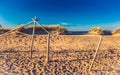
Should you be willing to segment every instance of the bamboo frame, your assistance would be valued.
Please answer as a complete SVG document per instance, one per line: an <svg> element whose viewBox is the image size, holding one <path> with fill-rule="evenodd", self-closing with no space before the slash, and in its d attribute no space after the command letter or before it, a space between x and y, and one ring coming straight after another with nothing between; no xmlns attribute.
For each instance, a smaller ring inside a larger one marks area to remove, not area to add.
<svg viewBox="0 0 120 75"><path fill-rule="evenodd" d="M17 27L1 35L0 36L2 36L11 32L14 31L20 27L20 26ZM30 24L34 22L32 21L28 23L23 26L26 26ZM19 30L18 32L20 33ZM22 33L22 32L21 31L21 33Z"/></svg>
<svg viewBox="0 0 120 75"><path fill-rule="evenodd" d="M91 64L90 65L88 72L89 71L90 72L94 62L98 52L99 48L101 44L102 38L102 36L100 36L100 39L96 49L96 51Z"/></svg>
<svg viewBox="0 0 120 75"><path fill-rule="evenodd" d="M46 62L48 63L50 58L49 58L50 46L50 34L48 34L47 45L47 49Z"/></svg>
<svg viewBox="0 0 120 75"><path fill-rule="evenodd" d="M30 52L30 57L32 60L32 52L34 44L34 40L35 32L36 22L36 18L34 18L33 21L34 22L32 35L31 45Z"/></svg>
<svg viewBox="0 0 120 75"><path fill-rule="evenodd" d="M37 24L41 26L44 31L48 33L47 45L47 49L46 62L49 62L49 58L50 46L50 33L41 25L36 21L38 21L36 17L33 19L32 20L34 21L29 22L23 26L26 26L32 23L34 23L33 27L32 36L30 50L30 57L32 60L32 52L34 44L34 40L35 32L35 28ZM16 29L20 27L18 25L18 27L13 29L1 35L0 36L2 36L16 30ZM17 33L21 33L25 35L30 35L28 34L27 34L17 31Z"/></svg>

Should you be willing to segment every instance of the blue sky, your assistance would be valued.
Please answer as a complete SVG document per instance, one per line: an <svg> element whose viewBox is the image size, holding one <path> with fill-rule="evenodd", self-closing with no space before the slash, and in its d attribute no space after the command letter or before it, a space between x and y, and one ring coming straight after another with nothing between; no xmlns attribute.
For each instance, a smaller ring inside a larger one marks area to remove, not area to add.
<svg viewBox="0 0 120 75"><path fill-rule="evenodd" d="M94 26L99 26L104 29L114 29L118 27L120 27L120 0L0 0L0 24L1 24L6 27L15 27L19 25L20 24L24 24L32 20L30 19L36 16L40 18L39 23L42 24L60 24L63 26L64 26L70 30L88 30Z"/></svg>

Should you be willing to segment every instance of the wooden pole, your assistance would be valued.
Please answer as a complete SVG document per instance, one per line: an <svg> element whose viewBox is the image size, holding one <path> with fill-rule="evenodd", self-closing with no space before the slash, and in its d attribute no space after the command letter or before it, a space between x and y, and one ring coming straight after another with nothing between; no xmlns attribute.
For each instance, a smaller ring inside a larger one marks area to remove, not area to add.
<svg viewBox="0 0 120 75"><path fill-rule="evenodd" d="M50 34L48 34L47 45L47 49L46 62L48 63L49 62L49 58L50 46Z"/></svg>
<svg viewBox="0 0 120 75"><path fill-rule="evenodd" d="M32 58L32 50L34 45L34 41L35 29L36 23L36 19L32 19L34 20L33 30L32 35L31 45L30 54L30 58Z"/></svg>
<svg viewBox="0 0 120 75"><path fill-rule="evenodd" d="M100 36L100 39L96 49L96 51L91 64L89 69L89 73L90 72L94 62L98 51L102 40L102 36Z"/></svg>

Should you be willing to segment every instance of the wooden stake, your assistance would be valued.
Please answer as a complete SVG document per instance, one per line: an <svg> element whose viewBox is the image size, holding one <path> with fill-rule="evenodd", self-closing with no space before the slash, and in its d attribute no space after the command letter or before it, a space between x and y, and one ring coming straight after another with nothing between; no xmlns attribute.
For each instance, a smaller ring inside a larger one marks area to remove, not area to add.
<svg viewBox="0 0 120 75"><path fill-rule="evenodd" d="M100 36L100 39L96 49L96 51L91 64L89 69L89 73L90 72L94 62L98 51L102 40L102 36Z"/></svg>
<svg viewBox="0 0 120 75"><path fill-rule="evenodd" d="M34 22L33 28L32 39L31 43L30 56L32 60L32 51L34 44L34 38L35 32L36 20L34 19L33 18Z"/></svg>
<svg viewBox="0 0 120 75"><path fill-rule="evenodd" d="M47 49L46 62L48 63L49 62L49 58L50 46L50 34L48 34L47 45Z"/></svg>

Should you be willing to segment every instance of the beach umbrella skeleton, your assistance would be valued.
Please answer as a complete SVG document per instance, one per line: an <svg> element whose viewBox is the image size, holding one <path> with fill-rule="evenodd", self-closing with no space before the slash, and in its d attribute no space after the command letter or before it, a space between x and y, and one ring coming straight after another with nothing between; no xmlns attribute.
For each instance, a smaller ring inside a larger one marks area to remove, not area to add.
<svg viewBox="0 0 120 75"><path fill-rule="evenodd" d="M46 57L47 55L46 62L50 61L49 60L49 56L50 44L50 33L44 28L45 27L38 23L39 18L38 20L36 17L36 16L32 19L33 21L26 23L28 24L23 25L23 26L27 26L31 24L33 24L32 38L31 42L30 51L30 58L32 58L32 52L34 43L35 29L37 25L40 25L43 30L48 34L47 45L47 53ZM22 26L20 26L17 27L1 35L0 36L2 36L11 32L13 32L19 28ZM23 35L28 35L30 34L26 34L19 31L15 31L18 33L25 34Z"/></svg>
<svg viewBox="0 0 120 75"><path fill-rule="evenodd" d="M50 61L49 60L49 51L50 47L49 49L50 45L49 47L50 43L50 33L41 25L36 21L40 20L35 17L33 20L34 23L33 28L32 39L31 42L32 40L31 45L30 53L31 51L30 56L32 59L32 51L34 43L34 41L35 29L36 25L40 25L43 30L48 33L47 48L47 57L46 62Z"/></svg>
<svg viewBox="0 0 120 75"><path fill-rule="evenodd" d="M49 62L49 57L50 45L50 33L40 24L38 22L39 19L36 18L36 15L35 18L32 19L33 21L26 24L26 25L30 25L28 24L34 23L33 26L32 38L31 42L30 55L31 59L32 57L32 53L34 42L35 29L36 25L40 25L43 30L47 33L48 33L47 45L47 49L46 62Z"/></svg>
<svg viewBox="0 0 120 75"><path fill-rule="evenodd" d="M49 62L49 56L50 44L50 33L41 25L36 21L40 20L38 19L36 17L32 19L34 24L33 27L32 38L31 43L30 56L32 59L32 53L34 42L35 29L36 25L40 25L43 30L47 33L48 33L47 46L47 53L46 58L47 56L46 61L47 62ZM30 21L30 23L31 23L31 22ZM29 23L28 22L28 24L29 24Z"/></svg>
<svg viewBox="0 0 120 75"><path fill-rule="evenodd" d="M36 27L36 25L40 25L43 30L45 31L46 33L48 33L48 39L47 39L47 55L46 55L46 62L49 62L49 51L50 51L50 33L44 28L45 27L38 23L38 21L39 19L38 19L36 17L32 19L33 21L29 22L26 24L24 26L30 25L30 24L33 24L33 31L32 31L32 40L31 40L31 47L30 47L30 58L32 58L32 50L33 50L33 45L34 45L35 27ZM97 48L96 49L95 55L94 56L91 64L90 64L89 73L91 71L91 69L95 60L98 51L101 43L101 38L103 38L100 36L100 39ZM16 28L9 31L3 34L2 35L9 33L9 32L11 32L19 28L19 27ZM25 33L19 32L19 31L16 32L24 34ZM25 34L26 35L26 34ZM28 35L28 34L27 34Z"/></svg>

